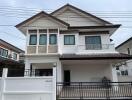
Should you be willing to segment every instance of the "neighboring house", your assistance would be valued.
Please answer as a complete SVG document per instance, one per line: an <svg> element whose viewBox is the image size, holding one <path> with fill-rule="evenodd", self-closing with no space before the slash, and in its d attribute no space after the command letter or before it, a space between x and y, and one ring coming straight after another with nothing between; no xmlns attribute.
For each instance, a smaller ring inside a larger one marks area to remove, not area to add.
<svg viewBox="0 0 132 100"><path fill-rule="evenodd" d="M4 68L15 68L13 69L18 68L22 67L21 68L24 66L23 60L24 62L24 58L22 58L22 60L20 55L24 54L24 51L20 49L5 41L1 39L0 40L0 70Z"/></svg>
<svg viewBox="0 0 132 100"><path fill-rule="evenodd" d="M128 61L123 62L118 65L120 66L116 68L119 80L120 81L132 81L132 77L131 79L132 75L132 60L128 60ZM118 46L117 45L116 49L118 52L130 55L132 55L132 37L129 38L129 39L122 43Z"/></svg>
<svg viewBox="0 0 132 100"><path fill-rule="evenodd" d="M4 58L10 59L15 61L19 61L20 60L19 57L20 59L20 54L24 54L24 51L20 49L5 41L1 39L0 40L0 56Z"/></svg>
<svg viewBox="0 0 132 100"><path fill-rule="evenodd" d="M68 4L64 6L49 14L43 11L15 26L26 36L25 66L25 77L10 80L12 84L7 84L6 87L10 89L5 90L7 100L19 100L15 98L19 98L21 100L56 100L56 94L58 99L65 99L69 100L71 99L75 99L92 98L108 98L106 93L110 91L114 94L108 95L114 98L119 89L113 88L111 90L109 88L111 87L104 88L104 86L108 86L107 84L101 85L102 83L96 84L99 82L106 81L110 82L111 81L117 82L117 76L113 69L117 63L128 60L132 58L132 56L125 54L121 54L116 51L113 43L112 45L110 41L110 37L121 25L115 25L109 22L99 18L93 15L75 7ZM122 92L121 96L127 97L130 94ZM116 94L114 91L116 89ZM17 82L17 86L15 85ZM108 89L110 90L104 91Z"/></svg>

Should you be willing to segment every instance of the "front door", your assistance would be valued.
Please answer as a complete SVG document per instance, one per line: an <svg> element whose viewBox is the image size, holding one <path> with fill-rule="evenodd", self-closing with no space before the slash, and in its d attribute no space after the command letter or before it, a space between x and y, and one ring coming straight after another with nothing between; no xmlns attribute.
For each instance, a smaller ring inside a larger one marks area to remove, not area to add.
<svg viewBox="0 0 132 100"><path fill-rule="evenodd" d="M65 70L64 73L64 81L65 85L70 85L70 70Z"/></svg>

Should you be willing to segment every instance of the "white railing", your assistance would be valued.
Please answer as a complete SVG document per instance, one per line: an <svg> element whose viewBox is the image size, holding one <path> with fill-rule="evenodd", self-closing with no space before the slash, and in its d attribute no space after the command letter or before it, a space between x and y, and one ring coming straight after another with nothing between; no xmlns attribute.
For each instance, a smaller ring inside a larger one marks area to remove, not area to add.
<svg viewBox="0 0 132 100"><path fill-rule="evenodd" d="M101 50L114 49L114 44L87 44L85 45L78 45L78 49L87 50Z"/></svg>

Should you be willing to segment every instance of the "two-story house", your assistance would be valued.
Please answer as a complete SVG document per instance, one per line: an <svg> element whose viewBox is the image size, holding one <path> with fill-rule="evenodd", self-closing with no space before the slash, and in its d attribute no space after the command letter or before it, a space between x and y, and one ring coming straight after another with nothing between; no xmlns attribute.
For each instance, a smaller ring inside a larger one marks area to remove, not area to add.
<svg viewBox="0 0 132 100"><path fill-rule="evenodd" d="M25 60L24 59L23 57L21 60L21 55L24 54L24 51L20 49L5 41L1 39L0 40L0 70L3 68L17 68L25 66L23 65L25 64L20 62Z"/></svg>
<svg viewBox="0 0 132 100"><path fill-rule="evenodd" d="M56 82L62 83L64 85L72 85L75 81L75 83L84 82L101 82L104 78L104 77L111 81L117 82L116 72L113 72L113 67L118 63L132 58L132 56L125 54L121 54L116 51L113 44L111 44L110 40L110 36L121 26L117 23L116 25L104 20L71 5L68 4L60 8L49 14L43 11L24 21L15 26L26 36L26 40L25 63L25 69L31 69L30 76L52 76L57 78L55 85L56 87ZM55 74L57 71L57 77ZM72 92L66 92L69 94ZM78 95L73 95L76 96Z"/></svg>
<svg viewBox="0 0 132 100"><path fill-rule="evenodd" d="M118 76L118 80L121 81L132 81L132 77L131 79L132 73L132 60L130 60L120 63L118 67L116 68ZM130 55L132 55L132 37L131 37L116 47L116 49L118 52Z"/></svg>

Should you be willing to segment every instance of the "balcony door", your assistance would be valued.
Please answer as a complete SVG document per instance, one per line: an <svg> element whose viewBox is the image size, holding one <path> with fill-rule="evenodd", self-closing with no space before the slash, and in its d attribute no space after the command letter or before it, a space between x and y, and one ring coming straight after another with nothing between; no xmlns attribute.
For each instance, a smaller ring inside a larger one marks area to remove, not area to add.
<svg viewBox="0 0 132 100"><path fill-rule="evenodd" d="M101 41L101 37L99 36L85 36L85 46L86 50L97 50L102 48Z"/></svg>

